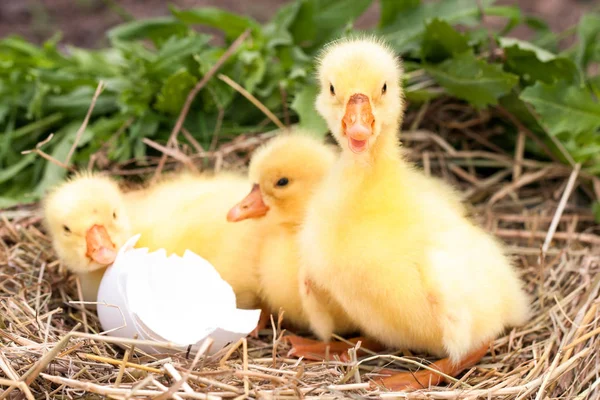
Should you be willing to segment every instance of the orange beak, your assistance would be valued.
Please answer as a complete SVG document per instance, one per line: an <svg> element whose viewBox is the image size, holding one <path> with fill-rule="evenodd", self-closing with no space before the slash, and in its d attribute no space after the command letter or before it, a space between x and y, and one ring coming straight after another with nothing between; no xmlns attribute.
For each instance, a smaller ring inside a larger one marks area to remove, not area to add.
<svg viewBox="0 0 600 400"><path fill-rule="evenodd" d="M87 231L86 236L87 251L86 256L99 264L108 265L113 263L117 255L116 248L104 226L98 225L94 225Z"/></svg>
<svg viewBox="0 0 600 400"><path fill-rule="evenodd" d="M250 218L256 218L261 217L267 214L269 207L264 203L260 189L259 184L254 184L250 193L240 202L233 207L227 214L227 220L230 222L238 222Z"/></svg>
<svg viewBox="0 0 600 400"><path fill-rule="evenodd" d="M347 104L345 114L342 120L342 129L344 134L348 139L348 144L351 150L355 153L361 153L368 148L368 141L373 133L373 127L375 120L371 107L369 99L366 95L358 93L351 96Z"/></svg>

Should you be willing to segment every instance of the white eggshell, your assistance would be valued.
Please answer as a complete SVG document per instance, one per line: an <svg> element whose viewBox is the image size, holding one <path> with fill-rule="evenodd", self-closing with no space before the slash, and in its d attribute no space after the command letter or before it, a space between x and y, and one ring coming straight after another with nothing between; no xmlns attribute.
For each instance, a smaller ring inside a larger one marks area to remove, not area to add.
<svg viewBox="0 0 600 400"><path fill-rule="evenodd" d="M179 351L186 351L189 345L194 353L209 335L214 341L207 354L213 354L228 344L248 335L257 325L261 310L237 310L235 294L229 284L223 280L211 264L193 252L186 251L183 257L175 255L167 256L164 250L149 253L147 249L132 248L139 239L138 235L130 239L120 250L114 264L107 269L101 282L98 295L98 314L103 330L112 336L132 338L137 334L139 339L171 342L179 345ZM137 346L148 353L163 353L169 350L154 346Z"/></svg>

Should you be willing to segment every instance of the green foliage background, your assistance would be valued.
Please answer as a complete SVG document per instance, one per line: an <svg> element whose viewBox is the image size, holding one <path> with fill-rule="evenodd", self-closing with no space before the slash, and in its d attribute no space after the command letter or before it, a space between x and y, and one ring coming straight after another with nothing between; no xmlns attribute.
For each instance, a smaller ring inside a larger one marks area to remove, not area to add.
<svg viewBox="0 0 600 400"><path fill-rule="evenodd" d="M315 83L313 79L313 58L324 44L336 38L357 33L352 24L371 4L372 0L298 0L281 7L270 22L262 25L253 19L214 8L171 9L171 16L128 22L107 32L111 45L103 50L60 49L58 36L37 47L16 36L0 40L0 207L37 200L49 187L65 177L66 171L34 154L21 155L54 132L54 139L43 148L56 159L64 161L87 111L99 80L107 84L98 100L73 162L83 168L90 158L120 127L128 128L110 144L108 158L115 163L135 158L141 161L153 151L141 141L147 137L164 144L190 89L201 79L236 37L249 28L252 34L220 70L247 89L276 114L281 115L284 101L290 103L292 120L322 136L327 130L323 120L314 112ZM481 0L482 10L475 0L446 0L424 4L417 0L381 0L382 14L378 27L366 33L384 36L405 60L405 89L412 105L441 96L453 96L480 109L501 104L549 146L562 161L566 159L549 136L553 136L589 174L600 175L600 103L600 76L588 72L590 65L600 60L600 14L588 14L566 34L554 35L543 21L523 14L514 6L495 6L493 0ZM220 137L225 140L243 133L272 129L274 125L259 127L265 115L216 76L198 95L184 125L205 147L211 142L220 109L225 113ZM222 31L227 42L222 47L210 45L211 36L194 31L193 25L211 26ZM487 15L504 17L506 24L500 32L490 32L481 26L481 10ZM524 23L536 31L535 39L528 43L508 37L512 29ZM558 52L559 41L567 34L575 34L578 40L570 49ZM542 160L547 156L532 143L528 147L529 154Z"/></svg>

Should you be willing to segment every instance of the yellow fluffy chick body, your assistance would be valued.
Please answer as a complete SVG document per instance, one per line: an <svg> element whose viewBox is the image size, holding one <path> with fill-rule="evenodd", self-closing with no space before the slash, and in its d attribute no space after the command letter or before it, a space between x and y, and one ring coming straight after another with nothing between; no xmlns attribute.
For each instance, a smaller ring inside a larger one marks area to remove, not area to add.
<svg viewBox="0 0 600 400"><path fill-rule="evenodd" d="M79 276L85 301L96 301L96 295L102 276L107 265L100 265L89 258L86 254L86 232L94 225L104 226L118 250L131 235L131 228L125 205L118 185L109 178L94 174L84 173L76 176L53 189L45 198L43 202L44 224L52 239L52 243L59 258L68 269Z"/></svg>
<svg viewBox="0 0 600 400"><path fill-rule="evenodd" d="M271 313L277 314L281 308L284 312L284 320L301 329L310 328L303 304L305 294L300 283L304 277L299 276L299 252L297 236L306 213L306 207L316 188L336 160L336 152L332 146L327 146L321 141L310 136L309 132L297 129L292 133L278 136L256 151L252 158L249 171L250 181L259 185L263 201L270 209L263 218L265 228L257 267L261 300ZM344 333L354 328L345 314L340 308L333 305L328 308L331 312L335 332Z"/></svg>
<svg viewBox="0 0 600 400"><path fill-rule="evenodd" d="M319 68L321 91L316 104L342 148L342 154L309 203L305 226L299 234L303 268L314 285L337 301L363 332L394 348L408 348L448 357L455 362L496 336L506 327L523 323L528 315L528 299L522 289L517 275L498 242L464 218L464 210L452 194L441 182L433 182L402 159L397 137L403 109L400 83L401 69L392 52L375 40L344 40L326 49ZM354 154L341 122L350 99L354 93L367 94L374 118L372 135L368 140L368 151ZM330 316L322 313L311 318L314 330L326 341L330 335Z"/></svg>
<svg viewBox="0 0 600 400"><path fill-rule="evenodd" d="M128 193L125 198L134 233L142 234L136 247L147 247L151 251L163 248L170 254L183 255L186 250L192 251L210 262L224 279L231 285L236 295L238 308L254 308L258 306L258 284L255 266L258 255L258 246L261 238L259 221L245 221L235 224L226 221L227 212L237 200L245 195L248 189L248 179L233 173L225 173L217 175L182 173L164 179L156 184L140 191Z"/></svg>
<svg viewBox="0 0 600 400"><path fill-rule="evenodd" d="M227 210L247 191L248 180L238 175L227 173L217 175L184 173L165 177L160 182L145 189L133 191L123 194L112 179L95 174L84 173L76 176L52 190L44 200L44 215L47 228L58 256L67 268L79 276L85 301L96 301L97 291L107 265L99 265L86 256L86 232L94 225L103 225L117 250L134 234L142 234L135 247L147 247L152 251L164 248L167 252L182 255L188 249L207 259L231 286L236 294L238 306L244 308L254 308L258 306L258 285L255 267L260 237L260 221L246 221L235 225L226 221Z"/></svg>

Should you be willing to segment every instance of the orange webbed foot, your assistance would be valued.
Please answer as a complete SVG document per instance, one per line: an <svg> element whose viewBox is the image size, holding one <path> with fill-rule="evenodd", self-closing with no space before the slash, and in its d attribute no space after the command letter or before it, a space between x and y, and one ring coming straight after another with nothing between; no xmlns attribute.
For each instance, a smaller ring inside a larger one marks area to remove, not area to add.
<svg viewBox="0 0 600 400"><path fill-rule="evenodd" d="M267 327L270 320L270 312L264 309L261 309L261 313L259 319L259 321L256 327L249 335L250 336L254 338L258 338L259 336L259 331L266 328Z"/></svg>
<svg viewBox="0 0 600 400"><path fill-rule="evenodd" d="M359 340L361 343L361 349L364 348L375 351L382 349L382 346L378 343L363 337L354 338L348 340L351 344L339 341L329 343L304 338L293 335L285 336L285 339L291 346L288 356L302 357L308 360L320 361L331 360L334 355L338 355L343 361L349 361L348 350L354 348ZM359 353L361 352L359 348Z"/></svg>
<svg viewBox="0 0 600 400"><path fill-rule="evenodd" d="M439 374L429 370L424 370L416 372L409 372L395 373L398 371L385 370L380 371L385 374L390 373L389 377L375 379L371 384L373 388L379 384L392 391L399 391L416 390L433 386L438 385L444 381L445 377ZM454 377L466 369L471 367L477 363L487 352L489 348L489 344L487 344L469 354L457 364L453 364L448 357L432 363L429 367L442 373L449 376Z"/></svg>

